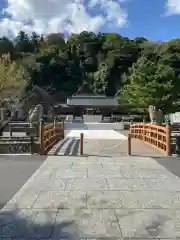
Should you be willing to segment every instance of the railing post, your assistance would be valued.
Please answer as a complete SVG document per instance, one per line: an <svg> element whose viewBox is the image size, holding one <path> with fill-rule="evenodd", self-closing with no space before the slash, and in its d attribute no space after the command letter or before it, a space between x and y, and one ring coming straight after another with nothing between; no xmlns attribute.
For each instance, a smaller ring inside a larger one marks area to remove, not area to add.
<svg viewBox="0 0 180 240"><path fill-rule="evenodd" d="M169 120L166 125L166 154L167 156L171 155L171 125Z"/></svg>
<svg viewBox="0 0 180 240"><path fill-rule="evenodd" d="M65 122L65 118L63 116L61 128L63 128L61 130L63 133L62 137L64 138L64 128Z"/></svg>
<svg viewBox="0 0 180 240"><path fill-rule="evenodd" d="M34 148L33 150L34 142L34 137L32 136L30 136L30 152L31 154L34 153Z"/></svg>
<svg viewBox="0 0 180 240"><path fill-rule="evenodd" d="M84 145L83 147L84 143L84 134L82 132L80 135L80 155L83 155L83 149Z"/></svg>
<svg viewBox="0 0 180 240"><path fill-rule="evenodd" d="M44 124L43 119L41 119L40 126L40 135L39 133L40 139L40 154L43 155L44 155L45 146L44 141Z"/></svg>
<svg viewBox="0 0 180 240"><path fill-rule="evenodd" d="M131 134L129 132L128 137L128 155L131 155Z"/></svg>
<svg viewBox="0 0 180 240"><path fill-rule="evenodd" d="M54 123L53 128L53 138L54 136L57 141L56 136L56 118L54 118L54 120L53 125Z"/></svg>
<svg viewBox="0 0 180 240"><path fill-rule="evenodd" d="M146 122L146 118L144 116L143 121L143 141L145 141L146 131L146 127L145 126Z"/></svg>
<svg viewBox="0 0 180 240"><path fill-rule="evenodd" d="M11 138L12 136L13 129L11 124L9 122L9 129Z"/></svg>

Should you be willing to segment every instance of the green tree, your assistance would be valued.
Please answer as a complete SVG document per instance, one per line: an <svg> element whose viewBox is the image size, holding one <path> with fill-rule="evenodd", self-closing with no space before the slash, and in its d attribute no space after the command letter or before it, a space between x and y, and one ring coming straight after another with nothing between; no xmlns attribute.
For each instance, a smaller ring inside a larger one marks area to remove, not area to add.
<svg viewBox="0 0 180 240"><path fill-rule="evenodd" d="M21 66L18 65L15 61L11 62L11 61L7 55L0 59L0 84L1 102L6 98L10 98L11 100L16 98L18 99L22 93L29 80L29 76L25 69Z"/></svg>
<svg viewBox="0 0 180 240"><path fill-rule="evenodd" d="M2 37L1 39L0 37L0 55L2 56L4 54L10 53L10 54L14 53L14 46L12 42L6 37Z"/></svg>
<svg viewBox="0 0 180 240"><path fill-rule="evenodd" d="M172 112L177 106L179 96L178 89L179 79L175 75L174 70L170 67L166 65L158 64L155 62L149 60L145 57L141 57L133 66L130 71L130 75L126 79L126 83L119 97L120 99L120 103L125 106L129 109L135 109L140 112L147 112L149 105L154 105L158 108L162 109L165 112Z"/></svg>
<svg viewBox="0 0 180 240"><path fill-rule="evenodd" d="M63 34L59 33L52 33L48 35L45 39L45 43L49 46L58 46L61 50L62 48L62 50L66 48L66 45Z"/></svg>
<svg viewBox="0 0 180 240"><path fill-rule="evenodd" d="M15 47L16 51L23 53L24 51L24 53L33 52L34 48L32 43L28 35L29 34L24 33L26 32L20 31L18 35L15 39Z"/></svg>
<svg viewBox="0 0 180 240"><path fill-rule="evenodd" d="M133 40L114 33L96 33L84 31L79 34L72 34L65 40L64 36L60 33L52 33L45 37L35 32L29 35L25 32L21 31L13 41L3 37L0 40L0 56L4 56L7 52L10 60L7 66L3 67L10 77L6 77L11 79L11 74L6 70L12 68L17 70L11 73L17 77L16 71L21 72L23 76L28 75L28 80L25 85L25 91L29 91L35 84L47 89L56 89L56 92L63 91L67 95L73 94L82 83L86 79L96 93L104 93L109 96L113 96L119 93L120 95L121 109L124 105L126 111L130 108L135 108L139 111L146 111L149 104L155 104L159 107L163 108L167 111L178 109L179 101L179 84L180 68L179 64L180 60L180 39L171 40L167 42L158 42L150 41L142 37L138 37ZM6 81L1 82L1 92L6 91L4 85ZM1 75L4 76L3 70ZM0 78L5 79L5 76ZM86 73L84 76L84 69Z"/></svg>
<svg viewBox="0 0 180 240"><path fill-rule="evenodd" d="M157 49L158 55L159 55L159 59L161 63L172 67L175 71L176 76L178 76L180 73L180 64L179 66L180 58L180 39L174 39L176 40L171 40L165 43L159 45Z"/></svg>

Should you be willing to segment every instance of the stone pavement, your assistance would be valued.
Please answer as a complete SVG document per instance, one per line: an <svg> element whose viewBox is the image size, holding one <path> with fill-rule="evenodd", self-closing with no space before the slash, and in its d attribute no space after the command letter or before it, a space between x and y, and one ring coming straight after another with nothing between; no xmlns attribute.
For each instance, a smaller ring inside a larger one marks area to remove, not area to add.
<svg viewBox="0 0 180 240"><path fill-rule="evenodd" d="M84 155L89 156L95 155L96 156L127 156L128 150L128 143L127 136L129 131L122 131L118 132L113 130L94 130L87 130L89 131L81 130L74 130L70 131L66 131L66 137L55 145L48 153L50 155L64 155L75 156L79 155L79 145L80 141L79 137L81 132L84 132ZM156 149L149 145L144 143L144 142L137 139L132 139L132 155L137 156L144 156L159 157L163 156L161 152L157 151Z"/></svg>
<svg viewBox="0 0 180 240"><path fill-rule="evenodd" d="M127 156L128 152L128 140L109 140L105 139L103 140L93 139L93 140L84 138L84 155L89 156L89 155L100 156L117 156L115 157L122 156ZM161 152L149 145L144 143L143 141L136 139L132 139L132 144L131 142L132 148L132 155L135 156L159 157L163 156Z"/></svg>
<svg viewBox="0 0 180 240"><path fill-rule="evenodd" d="M107 130L90 130L80 129L77 129L73 130L65 130L65 138L61 140L51 148L47 155L66 155L71 156L78 155L79 149L80 138L80 134L83 133L85 142L87 142L86 139L90 140L90 143L89 143L92 148L94 148L94 142L101 141L112 142L114 145L113 141L116 141L116 145L118 142L118 146L122 140L127 140L127 136L124 135L119 132L115 131L111 129Z"/></svg>
<svg viewBox="0 0 180 240"><path fill-rule="evenodd" d="M91 156L87 157L49 156L37 171L13 198L7 204L2 210L0 214L0 239L14 239L19 240L32 239L54 240L65 239L71 240L86 239L139 239L143 240L148 239L179 239L175 237L180 237L180 179L168 171L154 160L148 157L119 157L115 156L109 157L103 157Z"/></svg>

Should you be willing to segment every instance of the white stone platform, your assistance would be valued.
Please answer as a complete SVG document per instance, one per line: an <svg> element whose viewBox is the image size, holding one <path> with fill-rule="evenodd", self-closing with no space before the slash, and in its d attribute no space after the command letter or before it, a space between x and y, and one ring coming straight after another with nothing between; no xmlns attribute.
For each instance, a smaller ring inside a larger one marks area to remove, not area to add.
<svg viewBox="0 0 180 240"><path fill-rule="evenodd" d="M82 122L65 122L64 126L65 128L65 130L75 130L77 129L84 130L82 129L87 130L124 130L124 124L123 122L117 123L106 123L90 122L86 122L80 121Z"/></svg>
<svg viewBox="0 0 180 240"><path fill-rule="evenodd" d="M87 139L107 139L114 140L112 139L116 140L115 139L121 140L125 140L128 138L122 134L117 132L113 130L72 130L65 136L70 138L74 137L79 138L81 133L82 133L84 134L84 138Z"/></svg>

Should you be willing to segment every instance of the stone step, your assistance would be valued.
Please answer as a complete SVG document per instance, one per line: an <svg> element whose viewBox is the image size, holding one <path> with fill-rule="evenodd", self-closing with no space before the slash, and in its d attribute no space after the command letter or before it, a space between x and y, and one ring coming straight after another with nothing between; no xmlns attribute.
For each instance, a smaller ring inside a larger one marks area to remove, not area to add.
<svg viewBox="0 0 180 240"><path fill-rule="evenodd" d="M60 151L61 147L68 141L68 138L65 138L61 140L55 145L54 145L48 153L48 155L56 155L57 152Z"/></svg>
<svg viewBox="0 0 180 240"><path fill-rule="evenodd" d="M59 150L56 154L57 155L64 155L68 152L70 148L72 143L73 143L73 138L68 138L68 140L61 146Z"/></svg>
<svg viewBox="0 0 180 240"><path fill-rule="evenodd" d="M73 141L68 153L69 156L73 156L74 155L74 151L76 147L77 144L79 144L79 139L74 139L74 141Z"/></svg>

